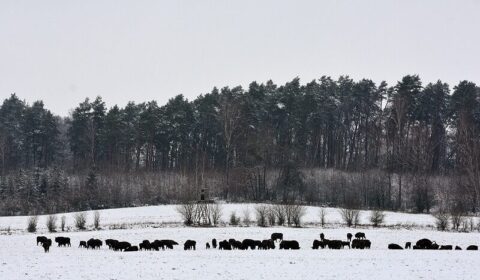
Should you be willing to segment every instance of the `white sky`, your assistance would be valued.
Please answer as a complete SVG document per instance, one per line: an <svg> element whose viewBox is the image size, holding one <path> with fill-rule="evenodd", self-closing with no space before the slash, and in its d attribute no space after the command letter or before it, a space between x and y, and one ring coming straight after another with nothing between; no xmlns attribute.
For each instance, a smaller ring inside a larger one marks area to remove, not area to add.
<svg viewBox="0 0 480 280"><path fill-rule="evenodd" d="M170 98L181 93L190 99L209 91L215 86L247 86L252 81L264 82L270 78L279 85L299 76L304 83L324 75L338 76L345 73L355 79L370 78L377 82L385 80L392 84L406 74L419 74L424 82L433 82L440 78L452 86L465 79L480 83L480 0L430 0L294 1L229 0L207 1L149 1L145 0L129 1L118 0L106 1L0 0L0 100L15 92L30 103L41 98L53 112L64 116L86 97L102 96L109 106L116 104L123 106L130 100L140 102L155 99L162 105Z"/></svg>

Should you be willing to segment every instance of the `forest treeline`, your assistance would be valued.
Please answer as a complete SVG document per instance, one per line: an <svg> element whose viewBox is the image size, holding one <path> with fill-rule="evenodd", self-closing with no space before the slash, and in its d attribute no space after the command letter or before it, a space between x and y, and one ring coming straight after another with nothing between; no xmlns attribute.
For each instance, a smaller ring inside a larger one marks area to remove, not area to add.
<svg viewBox="0 0 480 280"><path fill-rule="evenodd" d="M379 84L367 79L356 81L344 75L336 79L325 76L302 85L297 77L283 85L252 82L246 90L240 86L217 88L190 101L179 95L162 105L154 101L107 108L101 97L80 103L68 117L55 116L40 100L30 104L14 94L4 100L0 109L0 214L11 215L164 203L197 198L201 189L207 189L208 196L230 201L288 201L360 208L375 208L421 212L437 211L477 211L480 197L480 90L474 82L462 81L452 87L440 81L424 84L418 75L407 75L394 85Z"/></svg>

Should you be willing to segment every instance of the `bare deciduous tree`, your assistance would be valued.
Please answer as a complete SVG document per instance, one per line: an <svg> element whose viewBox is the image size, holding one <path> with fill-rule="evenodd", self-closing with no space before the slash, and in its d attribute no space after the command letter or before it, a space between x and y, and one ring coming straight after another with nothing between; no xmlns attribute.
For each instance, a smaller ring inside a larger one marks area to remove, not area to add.
<svg viewBox="0 0 480 280"><path fill-rule="evenodd" d="M57 222L57 216L55 215L49 215L48 217L47 215L46 225L49 232L56 232Z"/></svg>
<svg viewBox="0 0 480 280"><path fill-rule="evenodd" d="M30 216L27 221L27 231L31 233L32 233L36 232L37 228L38 218L38 216Z"/></svg>
<svg viewBox="0 0 480 280"><path fill-rule="evenodd" d="M342 219L347 226L350 227L353 225L358 225L359 223L360 215L360 211L355 209L348 209L344 208L339 210L341 215Z"/></svg>
<svg viewBox="0 0 480 280"><path fill-rule="evenodd" d="M326 213L327 215L326 209L322 207L322 209L321 207L319 211L320 223L323 228L324 227L326 223Z"/></svg>
<svg viewBox="0 0 480 280"><path fill-rule="evenodd" d="M261 205L257 205L255 208L257 225L263 227L267 226L267 217L269 210L267 206L262 204Z"/></svg>
<svg viewBox="0 0 480 280"><path fill-rule="evenodd" d="M385 216L384 212L379 210L374 210L372 211L371 212L370 221L374 227L377 227L383 224Z"/></svg>
<svg viewBox="0 0 480 280"><path fill-rule="evenodd" d="M434 214L435 222L437 229L441 231L445 231L448 227L449 221L449 214L443 211L438 211L438 212Z"/></svg>
<svg viewBox="0 0 480 280"><path fill-rule="evenodd" d="M86 228L86 213L84 212L79 212L75 214L74 214L73 218L74 218L75 227L79 230L85 230Z"/></svg>
<svg viewBox="0 0 480 280"><path fill-rule="evenodd" d="M61 218L61 230L64 231L65 231L66 221L66 217L64 214Z"/></svg>
<svg viewBox="0 0 480 280"><path fill-rule="evenodd" d="M192 203L183 203L185 204L178 205L176 209L177 211L181 216L184 222L184 224L189 226L193 224L195 220L196 212L196 204Z"/></svg>
<svg viewBox="0 0 480 280"><path fill-rule="evenodd" d="M94 214L94 227L96 230L100 229L100 213L99 211L95 211Z"/></svg>

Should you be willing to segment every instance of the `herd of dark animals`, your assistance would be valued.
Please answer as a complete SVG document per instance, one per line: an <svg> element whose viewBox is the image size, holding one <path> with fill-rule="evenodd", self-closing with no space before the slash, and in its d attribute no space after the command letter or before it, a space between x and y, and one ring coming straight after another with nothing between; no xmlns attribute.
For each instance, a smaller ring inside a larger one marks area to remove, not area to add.
<svg viewBox="0 0 480 280"><path fill-rule="evenodd" d="M272 233L269 239L259 240L249 239L245 239L241 241L233 239L218 241L212 238L211 245L207 242L204 248L208 249L231 250L268 250L276 248L275 244L279 242L279 249L288 250L296 250L301 249L297 240L283 240L283 233ZM121 241L113 239L106 239L105 243L108 248L114 251L130 252L143 250L148 251L152 250L156 251L168 249L173 249L178 243L171 239L148 241L150 240L144 240L137 246L125 241ZM313 240L312 249L342 249L346 247L353 249L370 249L371 243L362 232L358 232L354 236L350 233L347 234L347 241L326 239L323 233L320 234L320 240ZM406 242L405 249L438 250L462 250L459 246L445 245L439 245L434 241L425 238L418 240L413 247L411 242ZM103 241L92 238L87 241L80 241L78 247L88 249L100 249L103 245ZM44 236L37 236L37 247L40 243L46 253L48 253L53 241ZM59 247L71 247L70 238L66 237L56 237L55 240ZM192 240L187 240L184 244L184 250L196 250L196 241ZM403 250L403 247L394 243L388 244L388 249L393 250ZM470 245L465 250L478 250L478 246L474 245Z"/></svg>

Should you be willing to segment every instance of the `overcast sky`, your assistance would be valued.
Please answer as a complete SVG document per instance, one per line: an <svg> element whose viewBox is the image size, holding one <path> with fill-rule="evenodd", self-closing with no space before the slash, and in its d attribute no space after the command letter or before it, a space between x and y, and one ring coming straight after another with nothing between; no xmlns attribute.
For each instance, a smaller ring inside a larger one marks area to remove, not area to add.
<svg viewBox="0 0 480 280"><path fill-rule="evenodd" d="M363 1L264 1L258 0L220 1L145 1L98 1L1 0L0 6L0 100L15 92L30 103L41 98L52 112L65 116L86 97L102 96L109 107L118 104L123 106L130 100L141 102L154 99L163 105L169 98L182 93L190 100L216 86L247 86L253 80L261 82L271 79L279 85L298 76L304 83L324 75L337 76L345 73L355 79L370 78L377 82L384 80L392 84L406 74L419 74L426 83L440 79L453 85L466 78L480 84L480 1L471 0Z"/></svg>

